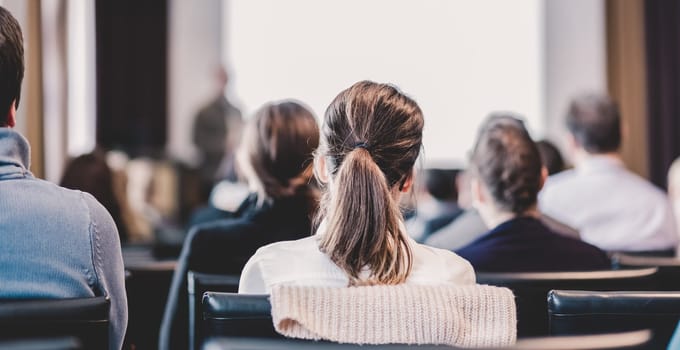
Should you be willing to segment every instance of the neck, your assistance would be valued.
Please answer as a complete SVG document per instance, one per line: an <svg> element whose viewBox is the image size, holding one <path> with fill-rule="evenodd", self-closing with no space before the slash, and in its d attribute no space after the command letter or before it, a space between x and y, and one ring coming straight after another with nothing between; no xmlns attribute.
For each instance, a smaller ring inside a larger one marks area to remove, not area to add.
<svg viewBox="0 0 680 350"><path fill-rule="evenodd" d="M518 217L529 217L540 218L540 213L538 210L536 204L522 214L518 214L511 212L501 210L497 208L492 208L491 210L481 211L480 210L480 214L483 220L489 229L492 229L505 222Z"/></svg>
<svg viewBox="0 0 680 350"><path fill-rule="evenodd" d="M596 157L613 159L614 160L621 160L621 154L617 151L613 152L597 153L590 153L583 149L580 148L575 151L573 161L575 166L578 166L588 160Z"/></svg>

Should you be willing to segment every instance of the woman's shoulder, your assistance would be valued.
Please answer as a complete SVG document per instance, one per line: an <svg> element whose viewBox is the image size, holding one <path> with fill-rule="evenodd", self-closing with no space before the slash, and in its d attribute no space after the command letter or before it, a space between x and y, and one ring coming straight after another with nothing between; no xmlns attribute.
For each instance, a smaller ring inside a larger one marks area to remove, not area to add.
<svg viewBox="0 0 680 350"><path fill-rule="evenodd" d="M417 243L413 241L411 246L416 257L421 259L434 260L446 262L453 262L466 263L467 261L461 257L449 250L434 247L423 244Z"/></svg>
<svg viewBox="0 0 680 350"><path fill-rule="evenodd" d="M475 276L473 267L467 260L448 250L432 247L412 241L412 249L414 257L414 270L428 274L443 274L442 278L446 281L464 284L471 283L475 283Z"/></svg>
<svg viewBox="0 0 680 350"><path fill-rule="evenodd" d="M283 255L289 255L293 257L303 257L308 254L313 254L316 252L321 253L318 249L317 236L309 236L302 239L274 242L259 248L253 257L255 259L273 258L271 257L279 258Z"/></svg>

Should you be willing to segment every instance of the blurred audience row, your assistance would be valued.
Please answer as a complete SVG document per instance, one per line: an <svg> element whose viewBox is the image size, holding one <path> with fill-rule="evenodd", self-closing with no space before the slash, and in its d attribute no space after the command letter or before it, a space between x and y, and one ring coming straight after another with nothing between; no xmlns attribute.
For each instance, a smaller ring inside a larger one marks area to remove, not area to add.
<svg viewBox="0 0 680 350"><path fill-rule="evenodd" d="M276 294L280 286L357 287L402 285L408 286L467 287L475 294L476 272L561 271L605 270L612 267L606 252L623 251L644 254L674 255L679 242L671 202L665 193L625 168L619 152L622 143L621 118L615 102L605 96L592 94L575 97L566 114L570 157L575 167L566 171L559 152L547 142L534 143L521 116L510 113L493 113L481 124L467 169L427 169L419 173L415 166L421 154L425 118L417 103L394 85L362 81L340 92L327 108L320 127L313 113L301 101L270 102L261 107L242 129L226 119L211 126L224 113L241 116L224 98L199 114L198 143L206 141L203 167L191 170L168 161L141 159L127 160L124 155L98 150L71 161L60 184L71 190L34 178L29 170L29 145L25 138L13 130L23 74L23 47L20 28L10 13L0 7L0 80L0 107L5 117L0 120L0 232L4 236L0 251L0 298L62 298L107 295L111 300L111 348L121 348L127 324L127 302L120 242L147 241L159 236L180 242L181 250L171 285L159 341L161 349L187 347L187 273L191 271L240 275L239 293ZM207 206L202 207L205 180L211 181L225 159L245 183L224 180L216 184ZM237 148L227 137L230 123L241 132ZM485 301L492 304L514 299L511 295L499 293ZM402 204L415 192L418 197L405 212L411 218L404 220ZM379 299L385 288L361 289ZM214 143L200 133L217 133ZM514 322L514 315L504 315L506 325ZM671 194L678 193L678 186L672 184ZM670 171L676 179L678 165Z"/></svg>

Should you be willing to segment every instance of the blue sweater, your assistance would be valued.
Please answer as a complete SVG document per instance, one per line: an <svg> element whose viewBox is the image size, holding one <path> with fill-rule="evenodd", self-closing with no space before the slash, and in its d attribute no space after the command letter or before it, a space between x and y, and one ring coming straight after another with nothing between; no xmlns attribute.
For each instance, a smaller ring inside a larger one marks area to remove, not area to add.
<svg viewBox="0 0 680 350"><path fill-rule="evenodd" d="M127 324L127 306L124 282L124 271L119 238L115 224L106 209L89 194L62 188L52 183L37 179L29 172L29 145L25 138L9 128L0 128L0 267L0 298L63 298L90 297L104 295L109 296L111 301L110 318L110 349L121 349Z"/></svg>
<svg viewBox="0 0 680 350"><path fill-rule="evenodd" d="M611 269L611 264L605 253L598 248L582 241L562 236L552 231L537 219L530 217L518 217L502 223L492 230L456 252L471 263L476 271L485 272L533 272L604 270Z"/></svg>

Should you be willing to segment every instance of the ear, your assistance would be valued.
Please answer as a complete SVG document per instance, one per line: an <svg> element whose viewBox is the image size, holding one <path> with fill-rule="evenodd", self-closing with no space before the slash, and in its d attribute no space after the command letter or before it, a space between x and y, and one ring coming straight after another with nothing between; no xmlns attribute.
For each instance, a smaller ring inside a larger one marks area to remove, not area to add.
<svg viewBox="0 0 680 350"><path fill-rule="evenodd" d="M548 177L549 176L547 168L544 166L542 166L541 169L540 181L539 186L539 192L543 187Z"/></svg>
<svg viewBox="0 0 680 350"><path fill-rule="evenodd" d="M484 204L487 200L484 192L482 188L482 185L478 178L472 177L470 180L470 191L472 203L473 207L478 208L480 204Z"/></svg>
<svg viewBox="0 0 680 350"><path fill-rule="evenodd" d="M7 115L7 127L12 128L15 126L16 122L16 100L13 100Z"/></svg>
<svg viewBox="0 0 680 350"><path fill-rule="evenodd" d="M328 183L329 177L328 170L326 165L326 161L324 156L319 155L314 158L314 173L317 179L320 183L324 184Z"/></svg>
<svg viewBox="0 0 680 350"><path fill-rule="evenodd" d="M568 132L567 134L566 132L566 140L567 146L571 149L575 149L577 146L578 148L578 143L576 140L576 139L572 133Z"/></svg>
<svg viewBox="0 0 680 350"><path fill-rule="evenodd" d="M404 180L400 190L401 192L406 193L410 191L412 187L414 182L415 172L412 170L411 172Z"/></svg>

